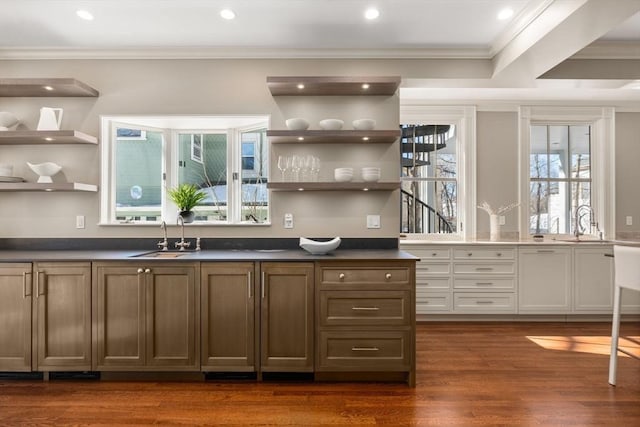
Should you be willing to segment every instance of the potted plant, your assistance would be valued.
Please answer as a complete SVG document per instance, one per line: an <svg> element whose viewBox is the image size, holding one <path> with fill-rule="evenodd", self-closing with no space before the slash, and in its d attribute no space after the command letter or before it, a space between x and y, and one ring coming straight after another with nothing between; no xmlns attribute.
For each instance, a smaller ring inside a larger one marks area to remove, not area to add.
<svg viewBox="0 0 640 427"><path fill-rule="evenodd" d="M194 215L192 208L198 205L207 195L199 189L194 184L180 184L177 188L168 189L168 195L179 210L179 214L183 219L185 223L189 223L193 221Z"/></svg>

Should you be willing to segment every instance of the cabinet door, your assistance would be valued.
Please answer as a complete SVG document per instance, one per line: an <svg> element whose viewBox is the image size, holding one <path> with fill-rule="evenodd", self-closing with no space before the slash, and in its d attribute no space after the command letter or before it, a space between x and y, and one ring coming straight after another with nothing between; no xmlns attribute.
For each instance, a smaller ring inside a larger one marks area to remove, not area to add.
<svg viewBox="0 0 640 427"><path fill-rule="evenodd" d="M146 282L146 365L150 367L181 370L199 370L199 340L195 340L199 335L199 281L196 287L196 266L153 266L145 269Z"/></svg>
<svg viewBox="0 0 640 427"><path fill-rule="evenodd" d="M253 262L241 263L212 263L202 264L201 271L201 303L202 329L201 358L203 370L220 371L250 372L255 371L255 286L255 266Z"/></svg>
<svg viewBox="0 0 640 427"><path fill-rule="evenodd" d="M91 370L91 269L89 263L35 263L34 267L35 277L35 296L34 303L36 318L34 322L36 326L37 360L35 364L40 371L61 370Z"/></svg>
<svg viewBox="0 0 640 427"><path fill-rule="evenodd" d="M522 248L519 252L519 271L518 308L520 313L562 313L566 314L570 312L571 308L571 248L544 249Z"/></svg>
<svg viewBox="0 0 640 427"><path fill-rule="evenodd" d="M604 255L612 255L613 251L612 248L576 248L574 251L574 310L582 312L607 313L612 313L613 301L613 258Z"/></svg>
<svg viewBox="0 0 640 427"><path fill-rule="evenodd" d="M31 264L27 263L22 264L1 264L0 269L0 312L3 320L0 329L0 371L31 371L31 347L32 289Z"/></svg>
<svg viewBox="0 0 640 427"><path fill-rule="evenodd" d="M142 268L128 264L94 264L93 276L93 287L94 333L93 345L94 353L94 369L103 370L125 370L129 368L139 368L145 364L145 348L144 344L145 328L145 275Z"/></svg>
<svg viewBox="0 0 640 427"><path fill-rule="evenodd" d="M313 372L313 335L314 267L312 263L261 263L261 371L300 372Z"/></svg>

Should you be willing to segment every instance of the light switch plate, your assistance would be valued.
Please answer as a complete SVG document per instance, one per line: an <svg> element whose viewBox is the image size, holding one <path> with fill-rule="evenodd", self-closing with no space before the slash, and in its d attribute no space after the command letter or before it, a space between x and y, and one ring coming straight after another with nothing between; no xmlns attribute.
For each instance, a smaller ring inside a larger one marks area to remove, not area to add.
<svg viewBox="0 0 640 427"><path fill-rule="evenodd" d="M284 228L287 229L293 229L294 227L294 223L293 214L291 213L285 213L284 216Z"/></svg>
<svg viewBox="0 0 640 427"><path fill-rule="evenodd" d="M378 229L381 227L380 220L380 215L367 215L366 219L367 223L367 228L370 229Z"/></svg>
<svg viewBox="0 0 640 427"><path fill-rule="evenodd" d="M82 215L77 215L76 218L76 228L79 229L84 229L85 227L85 217Z"/></svg>
<svg viewBox="0 0 640 427"><path fill-rule="evenodd" d="M633 223L632 216L626 216L626 225L629 226L633 225Z"/></svg>

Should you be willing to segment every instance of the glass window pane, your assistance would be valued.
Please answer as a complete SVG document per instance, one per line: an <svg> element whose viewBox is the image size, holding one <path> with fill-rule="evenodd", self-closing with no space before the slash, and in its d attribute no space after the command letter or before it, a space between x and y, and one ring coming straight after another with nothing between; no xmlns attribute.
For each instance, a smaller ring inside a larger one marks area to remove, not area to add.
<svg viewBox="0 0 640 427"><path fill-rule="evenodd" d="M574 178L585 178L587 179L591 177L590 172L590 126L571 126L569 132L570 132L571 150L571 176Z"/></svg>
<svg viewBox="0 0 640 427"><path fill-rule="evenodd" d="M531 234L548 233L549 228L548 207L549 190L546 182L530 182L530 190L529 223L529 230Z"/></svg>
<svg viewBox="0 0 640 427"><path fill-rule="evenodd" d="M139 222L159 220L161 215L162 181L162 156L163 136L161 132L146 132L138 129L118 128L115 135L122 135L116 138L115 145L115 157L116 205L115 209L116 220L121 221L131 220Z"/></svg>
<svg viewBox="0 0 640 427"><path fill-rule="evenodd" d="M202 205L194 209L196 213L196 220L219 221L227 221L227 209L228 194L227 181L227 133L196 133L180 133L178 137L179 141L178 176L178 184L188 183L193 184L202 189L208 195ZM202 161L193 160L193 141L200 141Z"/></svg>
<svg viewBox="0 0 640 427"><path fill-rule="evenodd" d="M425 181L415 181L413 182L404 182L401 203L402 219L401 230L406 233L455 233L457 222L457 187L455 182Z"/></svg>
<svg viewBox="0 0 640 427"><path fill-rule="evenodd" d="M549 126L549 176L552 178L565 178L569 175L567 171L569 167L568 162L568 150L569 146L568 135L568 126L562 125L564 126Z"/></svg>
<svg viewBox="0 0 640 427"><path fill-rule="evenodd" d="M535 178L549 177L549 165L547 147L547 126L532 126L531 129L530 154L530 177Z"/></svg>
<svg viewBox="0 0 640 427"><path fill-rule="evenodd" d="M241 220L261 223L268 221L268 192L266 187L268 174L268 151L266 135L266 129L260 129L241 133L242 168L241 175Z"/></svg>

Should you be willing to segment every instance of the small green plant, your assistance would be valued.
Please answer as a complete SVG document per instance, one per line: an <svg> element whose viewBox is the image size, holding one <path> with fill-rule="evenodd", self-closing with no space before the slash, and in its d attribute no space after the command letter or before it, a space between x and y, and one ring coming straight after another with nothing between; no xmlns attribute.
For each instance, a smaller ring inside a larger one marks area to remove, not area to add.
<svg viewBox="0 0 640 427"><path fill-rule="evenodd" d="M182 184L177 187L168 190L168 194L171 199L181 211L191 211L192 208L198 205L201 201L205 199L206 194L192 184Z"/></svg>

